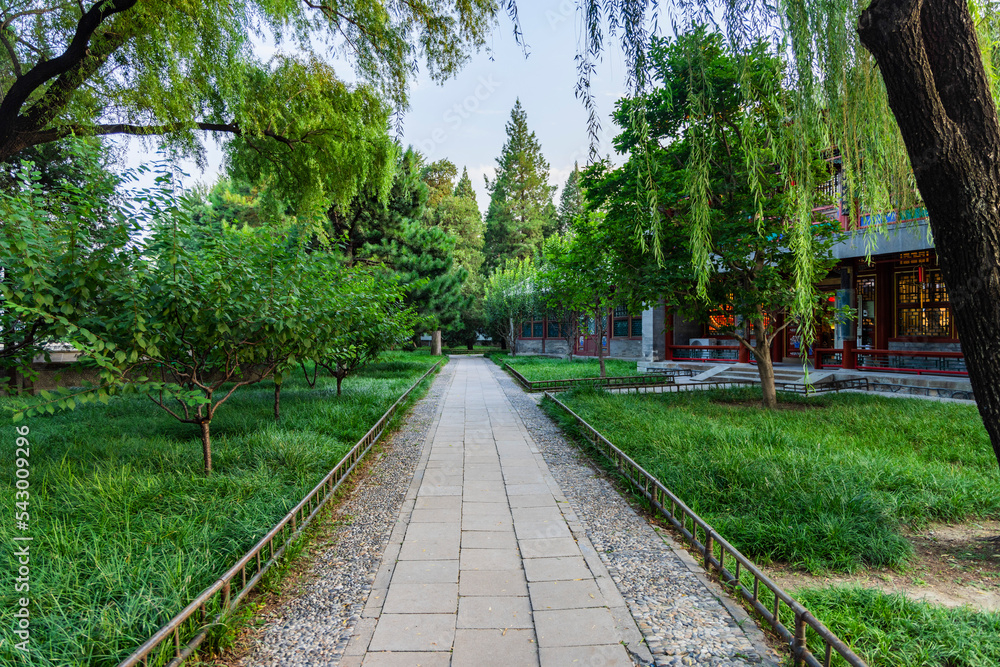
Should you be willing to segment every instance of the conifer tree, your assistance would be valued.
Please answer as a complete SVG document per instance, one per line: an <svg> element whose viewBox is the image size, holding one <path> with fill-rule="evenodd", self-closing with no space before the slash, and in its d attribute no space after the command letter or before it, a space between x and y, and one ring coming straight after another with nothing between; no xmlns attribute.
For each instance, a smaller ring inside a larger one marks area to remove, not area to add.
<svg viewBox="0 0 1000 667"><path fill-rule="evenodd" d="M575 162L574 169L567 179L561 194L558 216L558 233L565 233L569 230L573 220L583 214L585 209L585 201L579 180L580 176L579 165Z"/></svg>
<svg viewBox="0 0 1000 667"><path fill-rule="evenodd" d="M548 185L549 165L542 154L540 145L534 133L528 129L526 114L518 99L506 126L507 140L497 161L495 178L486 182L491 198L486 217L485 246L486 268L491 269L504 264L506 259L532 257L540 252L542 241L556 230L556 212L552 200L555 188Z"/></svg>
<svg viewBox="0 0 1000 667"><path fill-rule="evenodd" d="M455 188L453 194L457 197L465 198L470 200L478 205L477 198L470 178L468 174L467 167L463 167L463 174Z"/></svg>
<svg viewBox="0 0 1000 667"><path fill-rule="evenodd" d="M445 332L445 338L451 344L465 343L471 346L483 326L482 304L483 281L479 273L483 263L483 222L466 168L459 182L453 189L451 180L441 180L438 184L438 191L446 190L451 193L443 197L429 217L433 225L447 232L455 238L454 263L456 272L463 271L468 275L460 290L464 300L457 319ZM451 175L457 171L452 164ZM425 183L429 173L425 170Z"/></svg>

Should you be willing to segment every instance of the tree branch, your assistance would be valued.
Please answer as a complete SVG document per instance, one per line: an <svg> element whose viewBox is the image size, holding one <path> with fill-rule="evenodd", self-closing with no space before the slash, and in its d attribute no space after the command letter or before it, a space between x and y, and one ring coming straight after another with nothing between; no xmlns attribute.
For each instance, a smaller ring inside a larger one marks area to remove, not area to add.
<svg viewBox="0 0 1000 667"><path fill-rule="evenodd" d="M22 107L32 94L47 82L71 71L79 66L89 55L88 45L92 37L101 24L109 17L132 8L138 0L97 0L78 22L77 29L69 45L61 55L51 60L42 60L14 82L0 103L0 146L6 146L14 136Z"/></svg>

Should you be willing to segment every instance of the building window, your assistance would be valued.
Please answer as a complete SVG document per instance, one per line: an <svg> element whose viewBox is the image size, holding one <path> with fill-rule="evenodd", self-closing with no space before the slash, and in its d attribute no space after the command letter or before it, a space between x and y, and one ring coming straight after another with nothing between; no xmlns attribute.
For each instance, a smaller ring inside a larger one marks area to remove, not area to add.
<svg viewBox="0 0 1000 667"><path fill-rule="evenodd" d="M522 329L521 338L543 338L545 330L545 324L544 320L540 319L522 323Z"/></svg>
<svg viewBox="0 0 1000 667"><path fill-rule="evenodd" d="M642 316L630 316L626 307L620 306L614 309L613 314L613 320L612 333L613 337L642 337Z"/></svg>
<svg viewBox="0 0 1000 667"><path fill-rule="evenodd" d="M716 311L709 315L708 332L711 336L720 335L731 335L734 330L736 324L732 305L723 305Z"/></svg>
<svg viewBox="0 0 1000 667"><path fill-rule="evenodd" d="M921 269L896 274L897 328L896 335L902 337L935 337L948 338L952 337L949 299L940 269L925 269Z"/></svg>

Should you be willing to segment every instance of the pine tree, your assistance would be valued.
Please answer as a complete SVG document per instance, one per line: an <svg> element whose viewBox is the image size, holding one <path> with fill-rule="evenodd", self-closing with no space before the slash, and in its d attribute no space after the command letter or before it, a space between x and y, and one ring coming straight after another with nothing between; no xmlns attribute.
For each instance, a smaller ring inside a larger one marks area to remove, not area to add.
<svg viewBox="0 0 1000 667"><path fill-rule="evenodd" d="M452 194L457 197L465 198L470 200L478 206L477 199L471 180L468 174L467 167L463 167L463 173Z"/></svg>
<svg viewBox="0 0 1000 667"><path fill-rule="evenodd" d="M374 193L356 199L343 215L334 210L333 238L342 240L348 262L381 263L398 278L400 284L409 286L405 303L413 308L420 317L417 330L432 331L453 323L468 300L462 292L462 286L468 274L467 270L455 264L456 237L445 227L431 224L429 220L434 214L427 209L431 191L423 179L424 171L420 155L410 147L399 158L395 178L386 203L381 205Z"/></svg>
<svg viewBox="0 0 1000 667"><path fill-rule="evenodd" d="M573 221L584 213L585 202L579 179L580 175L578 162L574 164L574 169L570 174L564 186L561 196L558 217L558 233L564 233L569 230Z"/></svg>
<svg viewBox="0 0 1000 667"><path fill-rule="evenodd" d="M454 260L455 271L464 271L468 275L460 291L465 299L457 319L445 332L445 338L451 344L473 344L479 331L483 330L482 303L483 282L479 273L483 264L483 222L466 168L457 186L452 189L450 180L443 181L437 186L440 191L447 189L450 193L442 198L429 217L431 224L442 229L455 238ZM451 170L452 176L456 171L453 165ZM425 170L425 182L427 182L427 171Z"/></svg>
<svg viewBox="0 0 1000 667"><path fill-rule="evenodd" d="M491 198L486 217L485 248L486 267L490 270L501 265L509 258L522 258L535 256L540 251L543 240L554 232L556 227L556 212L552 200L555 188L548 185L549 165L542 155L540 145L534 133L529 130L524 109L518 99L506 126L507 140L497 161L495 178L486 182Z"/></svg>

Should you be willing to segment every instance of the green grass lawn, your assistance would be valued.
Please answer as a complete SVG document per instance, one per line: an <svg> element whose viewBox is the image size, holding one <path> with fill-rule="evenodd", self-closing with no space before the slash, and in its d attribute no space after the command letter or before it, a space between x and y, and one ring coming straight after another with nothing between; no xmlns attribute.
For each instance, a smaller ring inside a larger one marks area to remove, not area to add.
<svg viewBox="0 0 1000 667"><path fill-rule="evenodd" d="M533 356L510 356L503 353L489 355L498 365L509 364L529 381L535 381L586 378L595 378L600 376L600 367L597 358L576 358L572 360ZM605 359L607 376L616 377L637 375L636 362L617 359Z"/></svg>
<svg viewBox="0 0 1000 667"><path fill-rule="evenodd" d="M827 587L796 592L796 597L836 635L850 644L854 651L872 667L995 667L1000 664L1000 613L976 612L966 608L950 608L911 600L901 595L853 587ZM810 648L815 652L822 650L817 637L811 637ZM847 665L838 657L833 665Z"/></svg>
<svg viewBox="0 0 1000 667"><path fill-rule="evenodd" d="M196 426L179 423L145 398L121 399L46 417L29 418L31 450L31 653L18 663L9 640L0 646L1 664L62 665L116 665L221 574L275 524L322 478L410 385L438 360L425 352L387 354L360 374L343 381L344 396L336 397L335 381L322 379L313 390L298 378L286 381L282 394L282 420L277 425L272 416L273 383L267 382L242 389L221 407L212 423L214 473L207 479L202 473L202 454ZM13 507L14 429L8 426L0 489L8 507ZM0 599L0 617L7 639L14 622L14 585L6 575ZM14 528L9 520L0 522L0 541L11 546ZM14 572L11 547L0 558L5 572Z"/></svg>
<svg viewBox="0 0 1000 667"><path fill-rule="evenodd" d="M747 556L761 563L776 561L802 566L811 571L853 571L862 566L903 567L913 550L899 532L902 523L919 527L929 521L959 522L973 517L1000 517L1000 473L986 434L974 406L845 394L811 398L783 395L783 399L804 409L767 412L759 408L760 389L668 394L614 395L590 389L561 394L561 399L675 493ZM549 413L560 419L556 406L548 404Z"/></svg>

